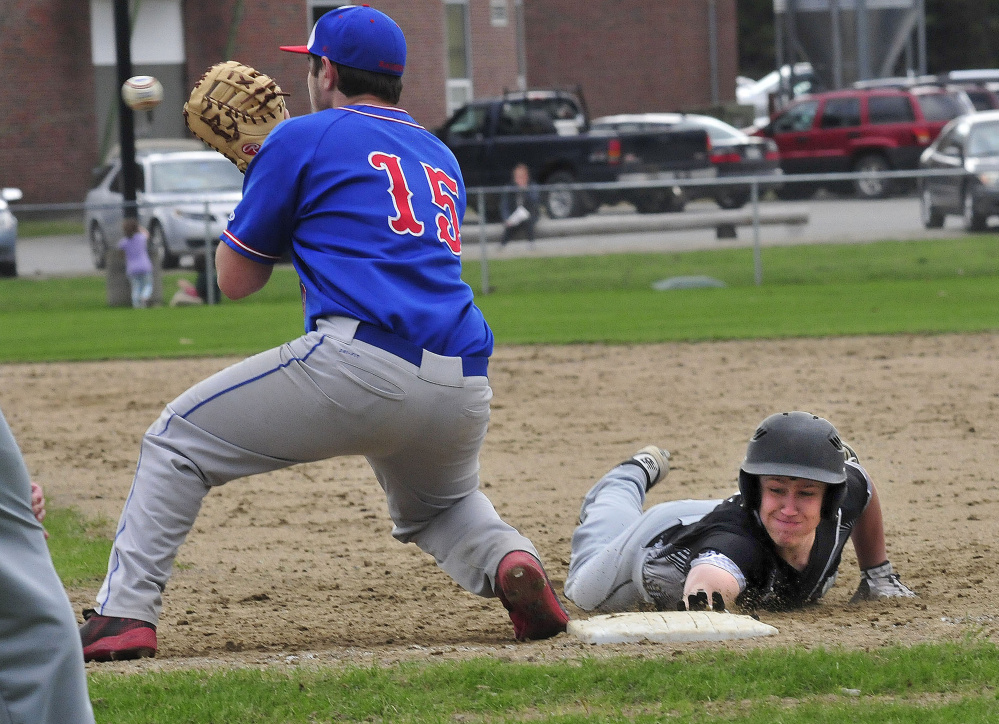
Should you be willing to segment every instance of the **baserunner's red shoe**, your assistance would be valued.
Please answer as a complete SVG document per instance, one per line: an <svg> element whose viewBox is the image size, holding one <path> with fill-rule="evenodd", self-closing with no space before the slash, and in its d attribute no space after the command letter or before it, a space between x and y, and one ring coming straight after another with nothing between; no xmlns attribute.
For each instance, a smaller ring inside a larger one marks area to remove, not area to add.
<svg viewBox="0 0 999 724"><path fill-rule="evenodd" d="M513 551L504 556L498 568L496 580L497 594L509 614L514 626L515 638L520 641L547 639L567 630L569 615L560 602L539 560L526 551Z"/></svg>
<svg viewBox="0 0 999 724"><path fill-rule="evenodd" d="M83 611L85 622L80 628L80 634L83 647L84 661L101 661L124 660L155 656L157 648L156 625L136 619L98 615L94 609L87 609Z"/></svg>

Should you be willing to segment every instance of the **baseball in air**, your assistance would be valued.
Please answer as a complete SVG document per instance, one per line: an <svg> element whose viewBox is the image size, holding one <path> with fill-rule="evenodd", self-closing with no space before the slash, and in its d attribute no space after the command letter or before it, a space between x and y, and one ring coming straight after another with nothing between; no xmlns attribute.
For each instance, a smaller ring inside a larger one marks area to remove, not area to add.
<svg viewBox="0 0 999 724"><path fill-rule="evenodd" d="M161 84L155 77L143 75L130 77L123 85L121 91L123 100L128 107L136 111L152 110L163 100L163 88Z"/></svg>

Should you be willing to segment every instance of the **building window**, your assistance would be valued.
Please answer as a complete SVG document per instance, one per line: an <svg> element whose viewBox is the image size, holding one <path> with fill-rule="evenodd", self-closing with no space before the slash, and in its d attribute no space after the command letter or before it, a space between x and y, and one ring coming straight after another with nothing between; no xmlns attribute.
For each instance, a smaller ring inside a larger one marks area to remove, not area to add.
<svg viewBox="0 0 999 724"><path fill-rule="evenodd" d="M493 27L506 27L509 23L509 15L508 0L490 0L490 22Z"/></svg>
<svg viewBox="0 0 999 724"><path fill-rule="evenodd" d="M469 36L470 34L467 0L448 0L445 5L445 12L448 78L470 78Z"/></svg>
<svg viewBox="0 0 999 724"><path fill-rule="evenodd" d="M446 90L447 110L449 114L469 101L473 98L470 47L470 25L468 7L468 0L445 0L445 27L447 78Z"/></svg>

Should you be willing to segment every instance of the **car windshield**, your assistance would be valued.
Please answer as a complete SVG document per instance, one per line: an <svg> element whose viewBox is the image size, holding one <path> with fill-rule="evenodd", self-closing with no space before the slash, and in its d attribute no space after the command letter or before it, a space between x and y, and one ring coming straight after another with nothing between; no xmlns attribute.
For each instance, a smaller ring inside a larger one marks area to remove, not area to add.
<svg viewBox="0 0 999 724"><path fill-rule="evenodd" d="M217 159L193 159L162 161L151 164L151 193L178 193L212 191L238 191L242 189L243 175L234 164L221 157Z"/></svg>
<svg viewBox="0 0 999 724"><path fill-rule="evenodd" d="M488 109L484 106L468 106L456 115L448 129L449 133L460 137L471 138L479 134L484 134L488 117L487 112Z"/></svg>
<svg viewBox="0 0 999 724"><path fill-rule="evenodd" d="M995 156L999 155L999 121L977 124L972 129L970 133L967 145L967 152L969 156Z"/></svg>

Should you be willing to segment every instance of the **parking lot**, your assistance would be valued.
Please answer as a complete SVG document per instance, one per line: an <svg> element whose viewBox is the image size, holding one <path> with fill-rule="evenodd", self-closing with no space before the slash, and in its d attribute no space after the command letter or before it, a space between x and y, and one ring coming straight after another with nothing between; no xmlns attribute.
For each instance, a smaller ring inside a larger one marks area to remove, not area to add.
<svg viewBox="0 0 999 724"><path fill-rule="evenodd" d="M943 229L925 229L920 220L918 199L914 196L878 200L820 197L797 202L766 202L760 207L806 210L810 220L803 226L768 225L760 228L761 245L858 242L936 238L955 238L964 235L957 217L949 217ZM621 233L582 234L541 239L532 246L524 242L512 242L501 249L498 244L489 244L486 254L492 259L526 256L569 255L643 251L680 251L752 245L752 228L744 226L739 228L735 239L718 239L713 228L670 231L628 231L630 220L648 221L650 215L636 215L626 207L604 208L601 213L587 218L594 225L605 222L609 214L620 218ZM17 248L19 276L96 274L85 236L20 238ZM467 259L477 260L481 254L477 224L470 218L463 227L464 253ZM683 213L656 215L665 226L679 217L717 213L717 207L711 202L691 203Z"/></svg>

